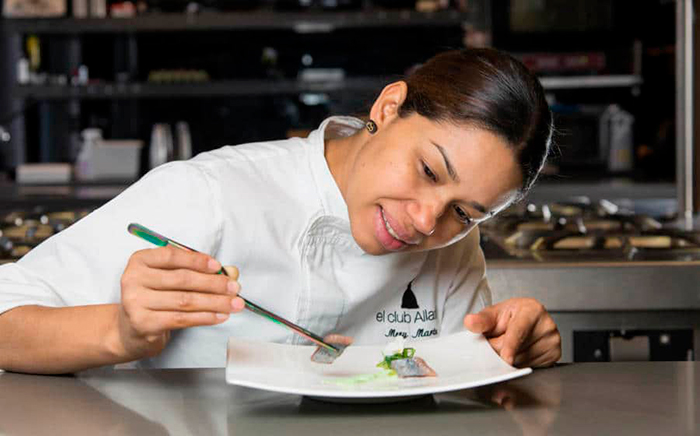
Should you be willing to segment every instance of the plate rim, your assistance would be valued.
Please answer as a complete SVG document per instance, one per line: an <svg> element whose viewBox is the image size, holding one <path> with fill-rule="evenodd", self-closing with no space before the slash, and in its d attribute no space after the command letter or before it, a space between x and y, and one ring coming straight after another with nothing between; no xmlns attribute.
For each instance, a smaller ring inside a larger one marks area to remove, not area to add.
<svg viewBox="0 0 700 436"><path fill-rule="evenodd" d="M458 383L442 386L407 387L396 391L356 391L322 390L273 386L264 383L252 382L230 377L227 366L226 377L226 381L228 384L280 393L325 398L385 398L429 395L468 389L503 382L524 376L533 372L532 368L527 368L517 369L509 373L499 376L492 377L470 382Z"/></svg>
<svg viewBox="0 0 700 436"><path fill-rule="evenodd" d="M372 391L364 390L322 389L316 387L310 388L279 385L236 377L234 373L235 369L231 365L230 352L231 342L248 343L259 346L261 342L238 337L230 337L227 343L227 352L225 378L226 384L280 393L322 398L346 398L350 399L375 398L393 398L428 395L467 389L506 381L525 376L533 372L532 368L515 368L503 362L506 366L513 369L508 372L481 379L443 385L417 386L413 387L409 386L396 390L376 390ZM314 349L314 345L295 345L271 342L264 342L265 346L269 346L285 348L295 347ZM428 339L421 342L443 341L453 336L468 334L478 336L467 330L449 335ZM375 348L379 345L370 345L362 344L352 348Z"/></svg>

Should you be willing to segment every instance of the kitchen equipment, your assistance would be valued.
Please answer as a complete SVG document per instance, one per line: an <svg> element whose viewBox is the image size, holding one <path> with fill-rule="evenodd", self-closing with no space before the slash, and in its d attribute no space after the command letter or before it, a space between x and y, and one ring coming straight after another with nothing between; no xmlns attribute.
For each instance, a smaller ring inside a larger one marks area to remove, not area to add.
<svg viewBox="0 0 700 436"><path fill-rule="evenodd" d="M83 144L76 161L75 173L78 180L120 180L131 181L137 178L139 169L139 161L143 142L139 140L104 140L100 129L91 128L82 131Z"/></svg>
<svg viewBox="0 0 700 436"><path fill-rule="evenodd" d="M289 329L303 337L332 352L339 354L340 352L339 348L325 342L323 338L257 305L246 299L239 294L245 303L245 308L252 312L262 316ZM188 251L195 252L197 251L157 233L139 224L133 223L128 226L128 232L156 245L163 247L169 245ZM223 266L217 274L228 275Z"/></svg>
<svg viewBox="0 0 700 436"><path fill-rule="evenodd" d="M176 135L177 145L176 149L175 158L181 160L189 160L192 156L192 144L190 130L189 125L186 121L181 121L176 124Z"/></svg>
<svg viewBox="0 0 700 436"><path fill-rule="evenodd" d="M77 180L92 180L95 175L93 168L93 155L96 142L102 139L102 130L98 128L88 128L81 131L82 145L75 162L75 175Z"/></svg>
<svg viewBox="0 0 700 436"><path fill-rule="evenodd" d="M172 132L169 124L159 123L154 125L152 129L149 153L149 168L152 169L171 160L173 156L173 147Z"/></svg>
<svg viewBox="0 0 700 436"><path fill-rule="evenodd" d="M609 171L631 171L633 162L633 138L632 129L634 122L634 118L630 113L623 110L617 105L614 104L607 107L601 116L599 129L600 133L600 149L604 157L607 157L607 166Z"/></svg>
<svg viewBox="0 0 700 436"><path fill-rule="evenodd" d="M54 184L69 183L72 175L72 168L70 164L66 163L24 163L18 165L16 169L16 175L15 179L18 184Z"/></svg>
<svg viewBox="0 0 700 436"><path fill-rule="evenodd" d="M684 329L647 329L640 330L592 330L574 331L573 338L574 360L578 362L629 361L692 361L694 357L692 328Z"/></svg>
<svg viewBox="0 0 700 436"><path fill-rule="evenodd" d="M140 153L143 146L143 141L137 140L100 140L95 143L95 147L93 151L93 163L94 179L118 180L133 181L138 177Z"/></svg>
<svg viewBox="0 0 700 436"><path fill-rule="evenodd" d="M621 261L672 260L700 260L700 232L666 227L657 219L617 207L614 203L604 200L594 203L586 198L580 198L567 202L559 202L540 205L530 204L519 204L503 212L493 219L480 225L482 236L482 246L488 259L523 259L541 262Z"/></svg>
<svg viewBox="0 0 700 436"><path fill-rule="evenodd" d="M64 210L47 210L42 207L36 207L29 210L18 210L6 211L0 214L0 264L17 261L28 252L47 238L63 230L89 213L90 209Z"/></svg>
<svg viewBox="0 0 700 436"><path fill-rule="evenodd" d="M557 162L563 168L599 167L614 172L628 171L632 169L633 163L633 131L634 117L628 112L615 105L564 105L556 104L551 107L559 135L556 140L562 153Z"/></svg>
<svg viewBox="0 0 700 436"><path fill-rule="evenodd" d="M3 9L3 16L9 18L17 18L60 17L66 15L66 0L4 0Z"/></svg>

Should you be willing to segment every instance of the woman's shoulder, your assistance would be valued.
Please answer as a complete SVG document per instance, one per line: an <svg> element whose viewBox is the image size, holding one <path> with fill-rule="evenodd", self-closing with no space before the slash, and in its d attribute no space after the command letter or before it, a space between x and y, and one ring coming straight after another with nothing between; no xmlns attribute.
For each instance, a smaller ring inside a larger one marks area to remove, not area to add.
<svg viewBox="0 0 700 436"><path fill-rule="evenodd" d="M245 143L237 145L226 145L214 150L201 153L191 160L194 163L213 166L219 165L236 166L242 165L246 166L258 164L270 164L269 160L283 162L287 160L291 160L303 158L311 147L305 147L308 143L308 138L290 138L271 141L264 141Z"/></svg>

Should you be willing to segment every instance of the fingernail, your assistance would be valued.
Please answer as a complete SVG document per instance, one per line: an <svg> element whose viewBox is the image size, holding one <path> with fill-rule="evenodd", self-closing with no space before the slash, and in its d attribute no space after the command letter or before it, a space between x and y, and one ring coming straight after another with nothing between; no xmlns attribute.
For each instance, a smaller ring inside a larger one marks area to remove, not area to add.
<svg viewBox="0 0 700 436"><path fill-rule="evenodd" d="M227 283L227 289L229 293L233 294L237 294L239 289L239 285L238 282L231 280Z"/></svg>
<svg viewBox="0 0 700 436"><path fill-rule="evenodd" d="M208 268L213 271L219 271L221 268L221 266L219 262L214 259L210 259L208 262Z"/></svg>
<svg viewBox="0 0 700 436"><path fill-rule="evenodd" d="M513 357L505 353L501 355L502 359L507 363L512 366L513 362Z"/></svg>
<svg viewBox="0 0 700 436"><path fill-rule="evenodd" d="M223 313L216 313L216 317L221 320L226 320L229 316L229 314Z"/></svg>
<svg viewBox="0 0 700 436"><path fill-rule="evenodd" d="M231 300L231 305L235 312L236 311L240 311L244 309L245 305L245 304L241 298L235 298Z"/></svg>

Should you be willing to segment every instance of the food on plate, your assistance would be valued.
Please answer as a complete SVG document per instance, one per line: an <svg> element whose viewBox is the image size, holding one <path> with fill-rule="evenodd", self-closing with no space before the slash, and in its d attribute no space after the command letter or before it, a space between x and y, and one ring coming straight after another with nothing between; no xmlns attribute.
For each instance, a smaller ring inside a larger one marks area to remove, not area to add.
<svg viewBox="0 0 700 436"><path fill-rule="evenodd" d="M319 345L312 355L311 360L317 363L330 364L334 362L343 352L346 347L352 344L353 340L352 337L335 334L330 334L324 337L324 342L325 342L338 348L338 352L335 352Z"/></svg>
<svg viewBox="0 0 700 436"><path fill-rule="evenodd" d="M377 367L392 371L401 378L416 377L433 377L437 376L436 372L420 357L415 357L415 348L405 347L405 341L403 337L398 337L386 346L383 352L384 359L376 365Z"/></svg>

